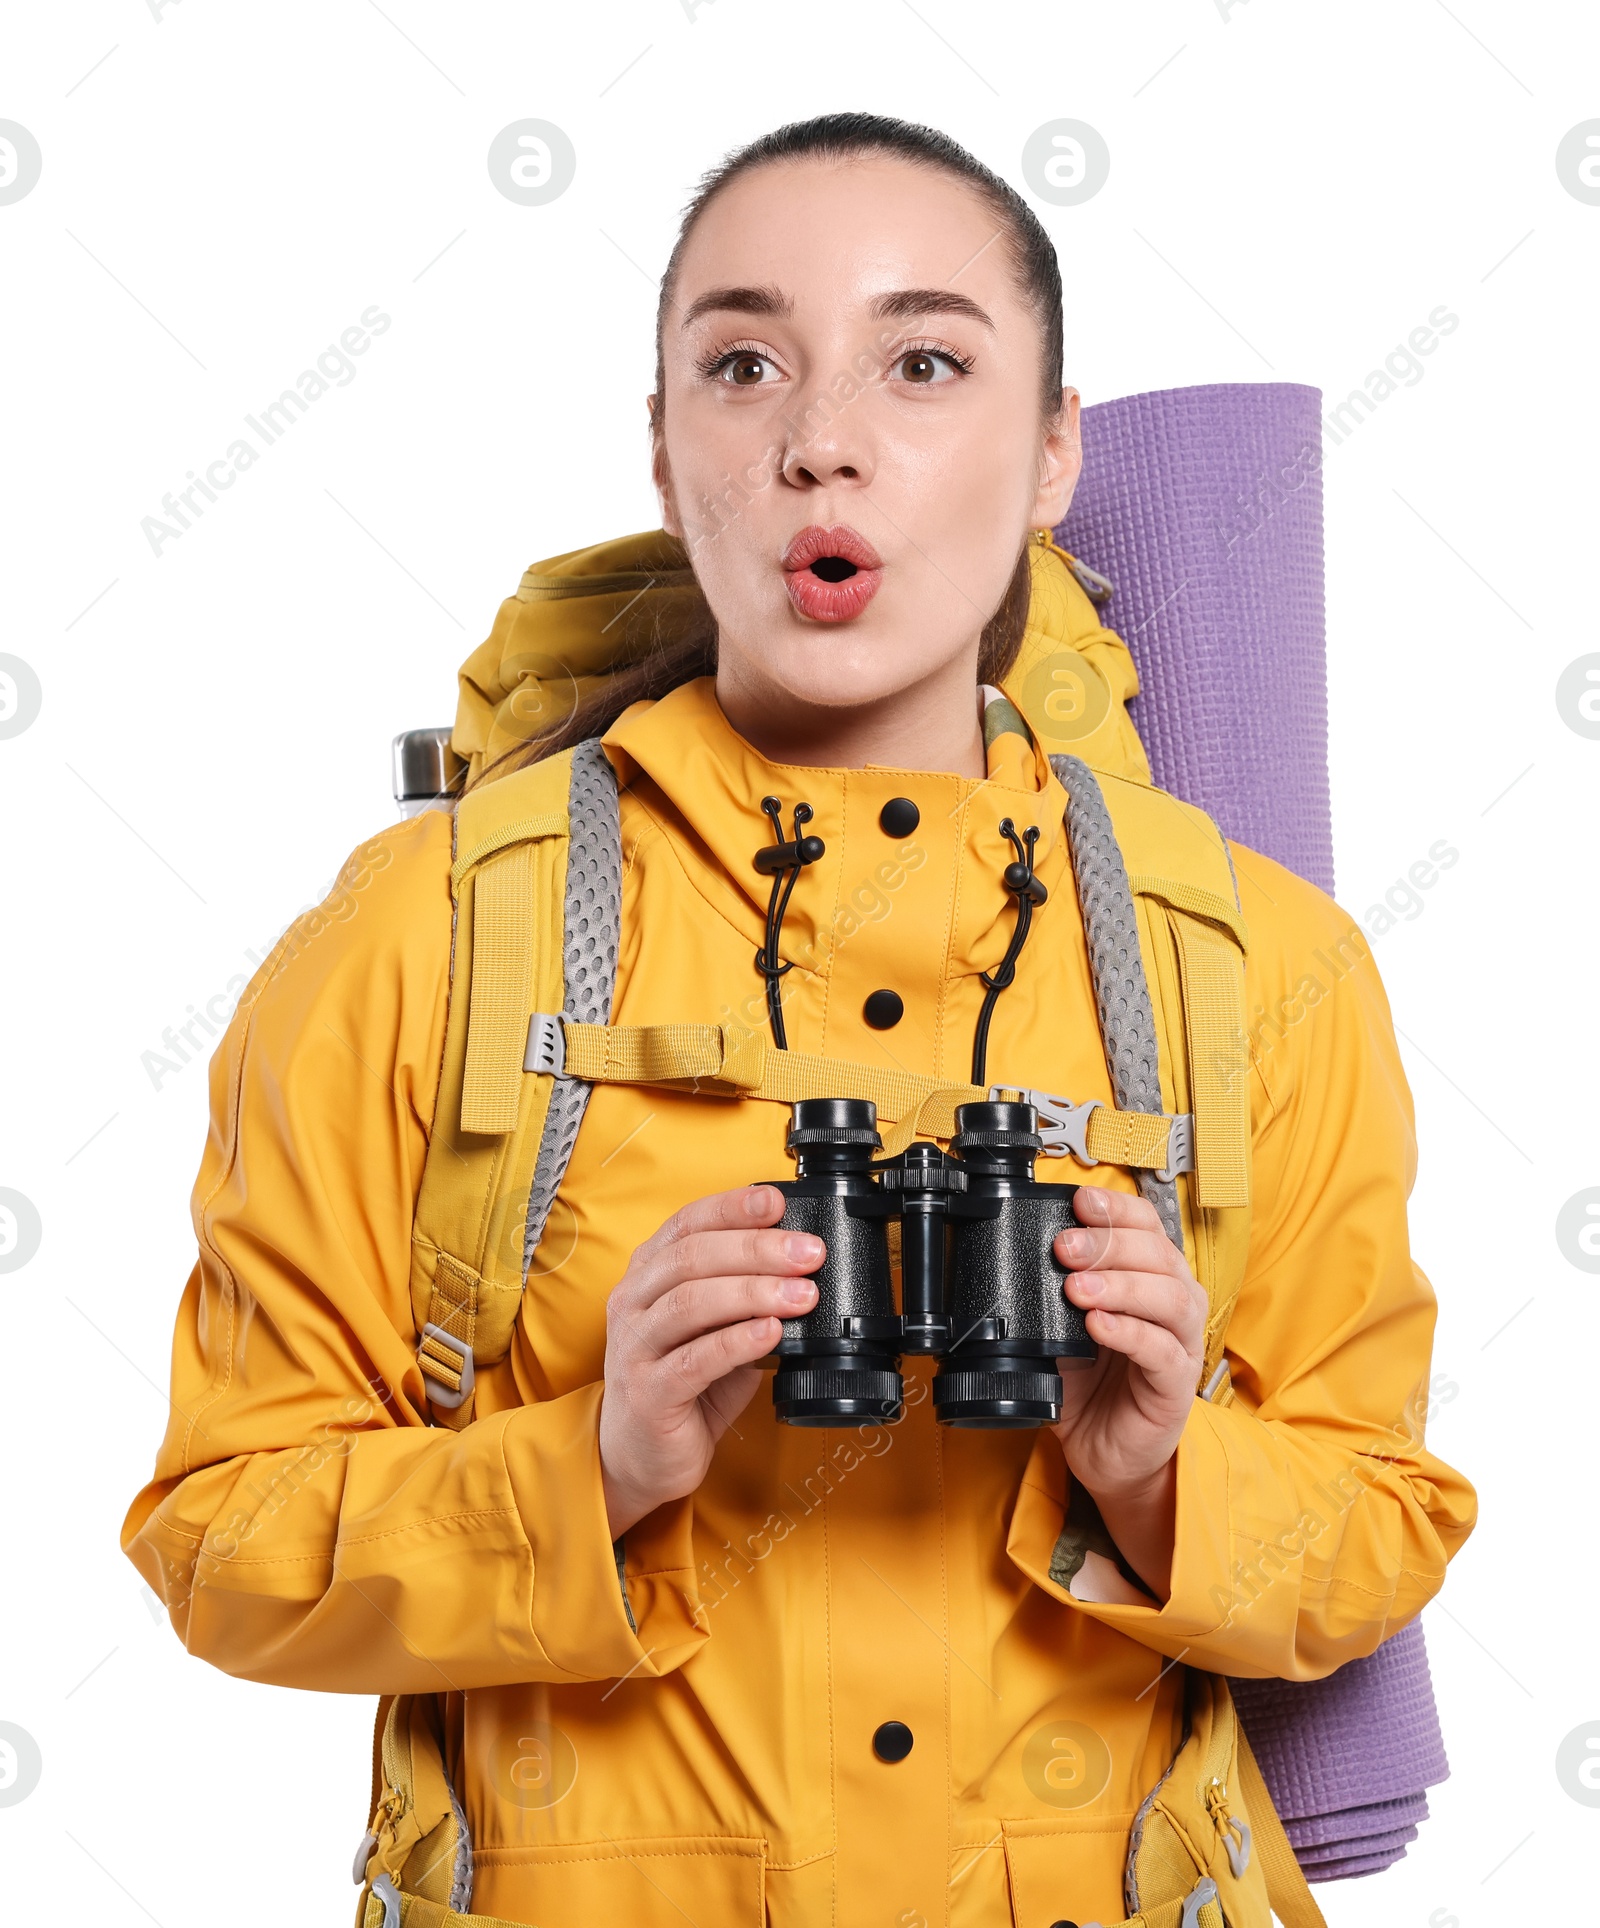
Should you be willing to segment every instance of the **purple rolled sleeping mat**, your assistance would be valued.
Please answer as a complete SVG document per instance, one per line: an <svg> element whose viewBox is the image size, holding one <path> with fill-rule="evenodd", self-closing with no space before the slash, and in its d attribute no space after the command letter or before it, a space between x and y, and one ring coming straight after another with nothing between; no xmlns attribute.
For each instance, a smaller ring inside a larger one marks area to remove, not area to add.
<svg viewBox="0 0 1600 1928"><path fill-rule="evenodd" d="M1142 688L1130 707L1158 785L1204 808L1232 839L1272 857L1331 893L1333 872L1328 770L1322 511L1320 390L1294 383L1205 385L1133 395L1083 409L1084 475L1056 541L1115 585L1100 614L1131 648ZM1319 1682L1229 1681L1255 1755L1308 1881L1327 1881L1380 1871L1402 1856L1428 1812L1425 1790L1449 1775L1419 1620Z"/></svg>

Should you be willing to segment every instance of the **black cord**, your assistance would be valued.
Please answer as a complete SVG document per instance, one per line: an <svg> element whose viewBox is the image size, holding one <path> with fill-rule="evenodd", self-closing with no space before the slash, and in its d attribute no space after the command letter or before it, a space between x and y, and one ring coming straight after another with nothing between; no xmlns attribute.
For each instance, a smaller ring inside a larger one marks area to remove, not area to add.
<svg viewBox="0 0 1600 1928"><path fill-rule="evenodd" d="M793 812L793 834L789 842L783 839L780 799L772 795L762 799L761 809L771 820L776 842L757 852L753 863L760 874L773 876L773 885L767 913L763 946L756 952L755 966L765 979L767 1004L774 1043L778 1049L788 1049L782 1009L781 978L794 966L781 961L778 947L783 919L801 868L819 859L826 852L823 840L814 835L802 837L800 828L815 815L809 803L797 802Z"/></svg>
<svg viewBox="0 0 1600 1928"><path fill-rule="evenodd" d="M998 994L1014 982L1017 961L1029 933L1034 910L1047 901L1047 891L1035 876L1033 866L1034 850L1041 831L1034 825L1020 839L1010 818L1003 819L999 828L1011 843L1017 857L1003 872L1004 887L1017 897L1017 923L1003 960L993 974L981 974L987 991L975 1032L971 1083L984 1085L989 1028Z"/></svg>

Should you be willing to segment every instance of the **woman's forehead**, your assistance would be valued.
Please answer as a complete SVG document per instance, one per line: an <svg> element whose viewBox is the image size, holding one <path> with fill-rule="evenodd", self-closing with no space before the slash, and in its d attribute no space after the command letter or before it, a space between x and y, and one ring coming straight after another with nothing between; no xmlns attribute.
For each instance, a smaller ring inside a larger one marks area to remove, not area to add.
<svg viewBox="0 0 1600 1928"><path fill-rule="evenodd" d="M681 320L709 293L721 288L760 288L774 292L797 321L820 309L870 308L898 289L955 287L998 322L1000 307L1021 305L1012 276L1003 223L973 186L944 170L917 166L889 157L872 156L843 161L804 160L764 165L733 181L708 204L687 241L673 292Z"/></svg>

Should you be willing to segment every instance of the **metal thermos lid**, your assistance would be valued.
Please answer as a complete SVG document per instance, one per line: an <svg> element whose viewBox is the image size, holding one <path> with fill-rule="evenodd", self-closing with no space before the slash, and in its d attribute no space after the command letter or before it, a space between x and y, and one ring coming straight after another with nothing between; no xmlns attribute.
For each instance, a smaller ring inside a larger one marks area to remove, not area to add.
<svg viewBox="0 0 1600 1928"><path fill-rule="evenodd" d="M450 794L459 788L467 767L466 762L450 746L451 729L431 728L403 732L393 739L393 773L395 802L400 803Z"/></svg>

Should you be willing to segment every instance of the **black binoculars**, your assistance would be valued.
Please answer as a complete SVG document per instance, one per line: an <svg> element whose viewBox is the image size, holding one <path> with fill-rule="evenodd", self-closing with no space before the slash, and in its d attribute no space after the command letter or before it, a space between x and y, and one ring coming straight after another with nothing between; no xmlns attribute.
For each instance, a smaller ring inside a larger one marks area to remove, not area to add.
<svg viewBox="0 0 1600 1928"><path fill-rule="evenodd" d="M958 1107L949 1154L921 1141L894 1159L873 1162L882 1145L872 1101L817 1098L796 1103L786 1145L797 1161L797 1178L772 1182L788 1201L780 1227L811 1232L826 1242L826 1257L816 1273L817 1303L805 1316L786 1320L775 1354L774 1402L779 1419L802 1426L835 1426L856 1421L893 1421L903 1414L902 1354L927 1354L940 1360L933 1384L934 1414L943 1423L972 1428L1023 1428L1056 1422L1063 1388L1056 1360L1098 1356L1080 1311L1063 1294L1066 1270L1053 1255L1056 1234L1077 1223L1071 1207L1077 1186L1035 1182L1032 1166L1042 1147L1036 1110L1029 1102L974 1102ZM902 1307L895 1309L890 1251L890 1223L899 1224Z"/></svg>

